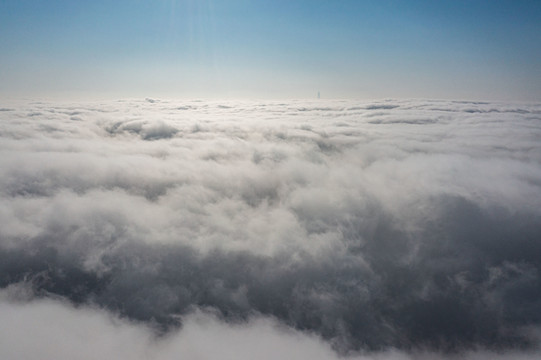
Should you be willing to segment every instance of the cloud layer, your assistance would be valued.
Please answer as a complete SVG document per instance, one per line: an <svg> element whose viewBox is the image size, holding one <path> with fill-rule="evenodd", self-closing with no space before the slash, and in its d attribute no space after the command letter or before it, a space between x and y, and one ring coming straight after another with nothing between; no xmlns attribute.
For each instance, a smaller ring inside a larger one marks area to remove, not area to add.
<svg viewBox="0 0 541 360"><path fill-rule="evenodd" d="M412 351L451 353L483 348L491 350L534 349L538 346L541 317L541 241L541 104L390 100L377 102L328 101L248 102L172 101L148 99L97 103L13 103L0 105L0 287L26 291L3 305L4 313L55 311L59 318L98 319L106 329L104 310L124 325L129 336L149 337L149 327L163 336L185 336L194 318L208 317L206 331L241 333L255 326L287 343L295 335L333 357L328 346L342 354L395 349L400 352L372 356L410 356ZM20 305L30 298L48 299ZM489 355L470 351L470 357Z"/></svg>

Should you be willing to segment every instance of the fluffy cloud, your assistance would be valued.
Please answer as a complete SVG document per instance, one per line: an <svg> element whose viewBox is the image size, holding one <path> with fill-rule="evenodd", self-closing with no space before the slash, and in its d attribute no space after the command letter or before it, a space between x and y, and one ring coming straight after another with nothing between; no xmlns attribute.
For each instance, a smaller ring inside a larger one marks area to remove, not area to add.
<svg viewBox="0 0 541 360"><path fill-rule="evenodd" d="M75 308L62 301L43 300L27 302L24 297L27 290L20 286L11 287L0 292L0 313L2 320L0 327L0 356L6 359L27 358L31 359L58 360L78 358L85 360L111 358L156 360L177 358L218 360L237 359L273 359L282 358L320 360L406 360L419 359L454 360L463 359L482 360L487 359L506 360L510 359L531 360L538 358L539 353L531 351L511 351L505 354L481 350L452 354L441 354L425 351L405 352L394 349L379 352L350 354L340 358L322 338L285 327L273 318L254 317L247 323L228 324L220 320L214 313L207 311L195 311L183 317L182 331L175 331L159 337L148 327L124 320L93 308Z"/></svg>
<svg viewBox="0 0 541 360"><path fill-rule="evenodd" d="M541 106L537 104L480 103L437 101L384 101L371 103L345 101L235 102L145 100L81 104L29 103L2 104L0 115L0 286L29 288L30 297L63 299L82 308L75 309L48 302L3 305L6 313L54 307L58 317L74 318L74 324L96 317L106 329L104 310L116 315L129 336L150 337L148 331L126 321L139 321L161 333L187 337L195 309L209 309L216 315L197 331L214 331L217 338L257 327L286 343L297 335L329 357L328 346L343 354L394 348L398 351L373 356L410 356L412 351L460 352L481 347L494 350L531 349L539 344L541 244ZM468 356L482 358L487 352L470 352Z"/></svg>

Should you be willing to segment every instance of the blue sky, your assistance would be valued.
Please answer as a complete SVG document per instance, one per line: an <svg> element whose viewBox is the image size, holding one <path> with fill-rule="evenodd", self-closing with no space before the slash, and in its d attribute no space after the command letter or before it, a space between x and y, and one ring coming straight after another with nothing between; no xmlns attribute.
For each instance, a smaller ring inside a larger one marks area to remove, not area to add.
<svg viewBox="0 0 541 360"><path fill-rule="evenodd" d="M470 0L436 1L408 0L353 1L275 0L271 1L225 0L105 0L83 1L51 0L0 0L0 93L4 96L138 96L311 98L320 90L323 98L403 98L412 97L435 98L541 100L541 1Z"/></svg>

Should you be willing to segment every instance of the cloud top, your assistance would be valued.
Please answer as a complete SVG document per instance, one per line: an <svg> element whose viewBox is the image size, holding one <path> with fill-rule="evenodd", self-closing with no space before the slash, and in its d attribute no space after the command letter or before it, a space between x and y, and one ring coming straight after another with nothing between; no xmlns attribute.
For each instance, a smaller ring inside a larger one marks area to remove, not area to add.
<svg viewBox="0 0 541 360"><path fill-rule="evenodd" d="M207 331L242 331L253 326L266 329L283 341L293 341L281 331L300 331L316 349L331 347L343 354L399 348L398 356L410 356L410 351L449 352L484 348L493 350L532 349L539 345L540 304L541 202L541 104L528 104L390 100L368 103L347 101L225 102L146 99L96 103L2 103L0 115L0 285L4 288L19 286L28 289L26 297L53 299L98 310L78 310L46 301L18 308L21 299L4 306L6 313L53 307L60 317L95 317L108 329L102 310L128 321L143 323L164 335L187 327L200 309L214 313ZM147 331L131 323L125 327L132 336L148 336Z"/></svg>

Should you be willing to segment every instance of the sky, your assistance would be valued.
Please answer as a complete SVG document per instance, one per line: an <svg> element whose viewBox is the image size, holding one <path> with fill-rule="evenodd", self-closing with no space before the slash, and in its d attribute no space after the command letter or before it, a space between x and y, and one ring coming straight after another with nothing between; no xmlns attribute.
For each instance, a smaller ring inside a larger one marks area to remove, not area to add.
<svg viewBox="0 0 541 360"><path fill-rule="evenodd" d="M315 98L319 90L325 98L429 98L515 100L532 101L541 98L541 3L537 1L461 1L392 1L336 1L158 0L78 1L56 0L1 0L0 5L0 93L3 97L118 97L147 96L223 98Z"/></svg>

